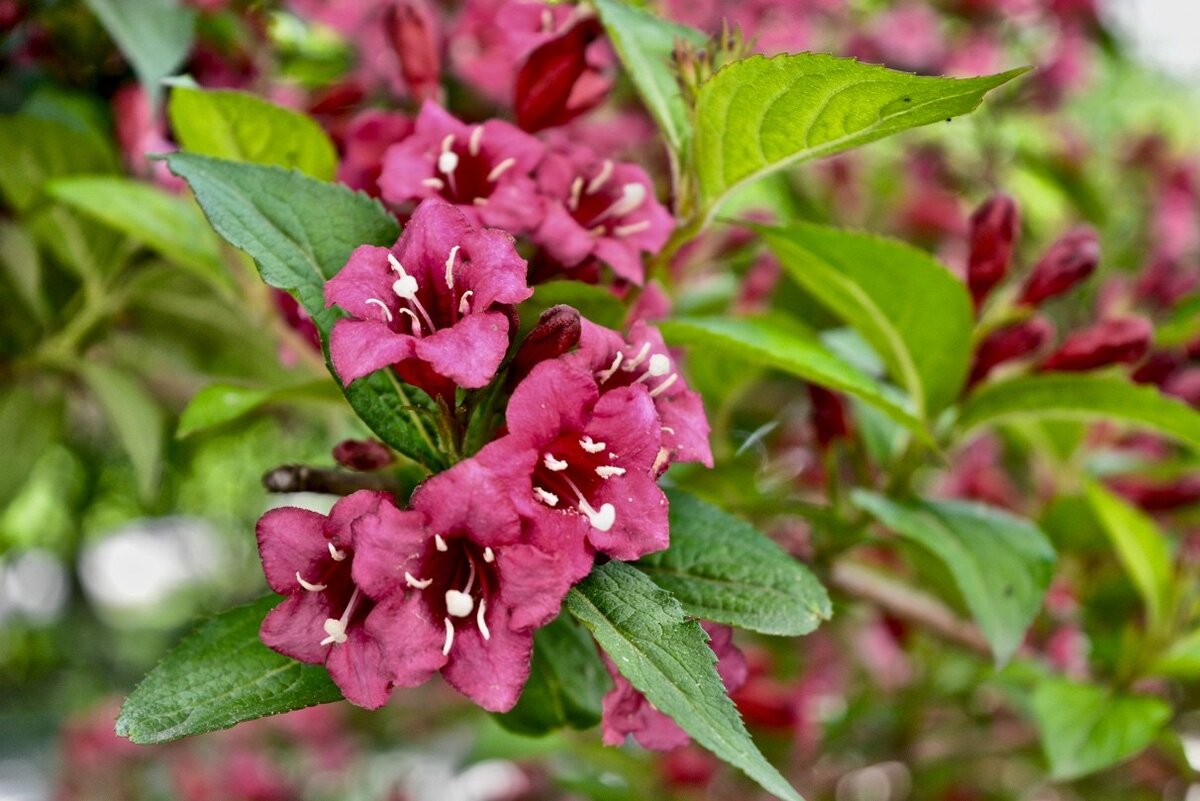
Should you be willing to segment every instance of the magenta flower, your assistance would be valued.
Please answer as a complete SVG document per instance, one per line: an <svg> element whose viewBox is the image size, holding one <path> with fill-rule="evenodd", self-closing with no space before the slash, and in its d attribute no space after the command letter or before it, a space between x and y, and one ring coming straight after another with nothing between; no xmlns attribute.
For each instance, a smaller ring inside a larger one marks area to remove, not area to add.
<svg viewBox="0 0 1200 801"><path fill-rule="evenodd" d="M450 39L450 57L458 73L492 101L507 104L512 100L514 79L522 63L533 50L556 36L569 25L576 13L570 5L550 4L528 0L467 0Z"/></svg>
<svg viewBox="0 0 1200 801"><path fill-rule="evenodd" d="M631 560L668 546L667 499L654 479L662 441L658 416L647 388L641 385L619 387L602 394L592 375L577 363L558 359L538 364L514 391L506 411L508 434L483 448L475 459L506 478L504 491L514 498L521 515L549 541L570 541L584 536L594 548L618 559Z"/></svg>
<svg viewBox="0 0 1200 801"><path fill-rule="evenodd" d="M616 332L583 319L581 323L580 346L577 354L571 357L591 372L602 392L635 385L645 385L659 419L666 456L655 462L655 473L665 467L665 459L682 462L699 462L711 468L713 462L709 439L710 429L700 395L688 387L680 374L676 363L657 329L641 320L634 322L627 340Z"/></svg>
<svg viewBox="0 0 1200 801"><path fill-rule="evenodd" d="M398 686L417 686L439 670L450 684L488 710L505 711L515 704L529 673L533 630L556 617L567 590L590 571L593 558L582 537L549 537L526 531L502 479L475 460L467 460L425 482L412 497L412 512L381 503L376 514L356 521L354 530L359 553L353 573L365 593L380 601L366 621L366 628L382 646L391 680Z"/></svg>
<svg viewBox="0 0 1200 801"><path fill-rule="evenodd" d="M640 284L645 276L640 253L655 253L663 247L674 226L673 216L656 199L652 182L643 169L637 165L598 159L590 149L575 146L566 152L550 152L537 172L538 188L547 199L543 220L532 236L535 242L566 267L573 267L593 256L608 264L619 277Z"/></svg>
<svg viewBox="0 0 1200 801"><path fill-rule="evenodd" d="M525 282L525 262L516 252L511 237L502 231L477 229L460 211L440 200L428 200L419 205L394 247L361 246L354 251L345 267L325 285L326 306L338 305L351 315L335 324L331 336L330 349L333 365L345 384L381 368L393 366L401 378L433 395L452 396L454 387L479 388L491 381L508 347L511 307L532 295Z"/></svg>
<svg viewBox="0 0 1200 801"><path fill-rule="evenodd" d="M413 134L387 151L378 183L385 200L396 205L438 196L455 205L476 222L518 233L532 230L542 217L541 205L531 174L543 159L545 148L538 140L508 123L495 119L473 126L461 122L435 103L425 102L417 118Z"/></svg>
<svg viewBox="0 0 1200 801"><path fill-rule="evenodd" d="M324 665L346 698L360 706L373 709L382 706L390 695L390 678L379 643L362 625L375 602L360 590L352 574L355 553L352 528L356 521L391 503L387 494L363 490L339 500L327 516L299 508L285 507L269 510L258 522L256 530L260 555L269 587L288 598L267 615L259 632L263 642L274 650L302 662Z"/></svg>
<svg viewBox="0 0 1200 801"><path fill-rule="evenodd" d="M686 745L691 739L672 719L657 709L619 673L609 658L604 656L604 662L614 682L614 688L603 698L602 711L603 743L613 746L622 745L629 734L642 746L650 750L667 751ZM710 637L709 646L717 657L716 669L728 692L735 692L745 683L748 675L748 666L744 655L732 642L732 629L726 626L705 621L700 624Z"/></svg>
<svg viewBox="0 0 1200 801"><path fill-rule="evenodd" d="M371 108L357 113L349 120L341 137L343 154L338 171L338 180L353 189L361 190L377 198L380 194L378 183L383 156L388 148L410 135L413 129L413 122L408 116L401 113Z"/></svg>

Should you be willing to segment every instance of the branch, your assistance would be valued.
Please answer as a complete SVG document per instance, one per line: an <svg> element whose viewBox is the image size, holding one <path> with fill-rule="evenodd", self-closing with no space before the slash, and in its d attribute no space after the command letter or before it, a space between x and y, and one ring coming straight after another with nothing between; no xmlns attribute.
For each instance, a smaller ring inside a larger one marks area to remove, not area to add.
<svg viewBox="0 0 1200 801"><path fill-rule="evenodd" d="M343 496L363 489L389 492L399 498L407 498L410 488L391 474L378 472L366 473L294 464L276 467L263 475L262 484L268 492L283 493L310 492Z"/></svg>
<svg viewBox="0 0 1200 801"><path fill-rule="evenodd" d="M830 584L850 596L873 603L893 615L916 625L943 639L990 657L992 650L977 625L960 619L955 612L938 600L903 583L859 563L848 561L841 561L834 564L829 576Z"/></svg>

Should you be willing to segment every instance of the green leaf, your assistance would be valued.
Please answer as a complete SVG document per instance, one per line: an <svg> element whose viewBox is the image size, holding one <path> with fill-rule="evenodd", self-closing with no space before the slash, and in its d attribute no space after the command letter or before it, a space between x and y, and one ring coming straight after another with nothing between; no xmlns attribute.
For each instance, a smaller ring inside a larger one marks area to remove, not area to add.
<svg viewBox="0 0 1200 801"><path fill-rule="evenodd" d="M796 323L784 323L771 318L706 317L702 318L680 318L664 321L659 326L663 334L672 344L694 346L700 352L720 352L743 363L776 369L813 383L850 394L874 406L928 442L932 439L921 421L887 395L883 386L829 351L814 334Z"/></svg>
<svg viewBox="0 0 1200 801"><path fill-rule="evenodd" d="M1125 569L1133 581L1146 606L1150 628L1155 631L1162 625L1169 610L1172 578L1174 573L1167 539L1152 519L1140 510L1114 495L1097 483L1089 481L1085 487L1088 500Z"/></svg>
<svg viewBox="0 0 1200 801"><path fill-rule="evenodd" d="M50 309L44 292L42 262L35 243L29 232L15 222L0 220L0 269L7 275L9 284L20 301L38 322L44 323L50 318Z"/></svg>
<svg viewBox="0 0 1200 801"><path fill-rule="evenodd" d="M232 90L208 90L177 85L172 90L168 109L171 125L184 151L234 161L296 169L320 180L331 181L336 173L337 157L333 143L317 123L309 117L246 93Z"/></svg>
<svg viewBox="0 0 1200 801"><path fill-rule="evenodd" d="M817 578L803 565L751 525L680 490L669 490L671 547L643 558L637 566L681 602L687 615L773 635L798 636L811 632L832 613L829 597Z"/></svg>
<svg viewBox="0 0 1200 801"><path fill-rule="evenodd" d="M146 91L156 104L161 81L181 66L192 48L196 16L194 11L184 6L181 0L84 0L89 8L94 12L133 68Z"/></svg>
<svg viewBox="0 0 1200 801"><path fill-rule="evenodd" d="M241 722L340 700L341 694L322 667L299 663L269 649L259 641L258 630L264 616L281 599L271 596L223 613L203 624L179 644L143 680L125 702L116 723L116 733L140 744L157 744L233 726Z"/></svg>
<svg viewBox="0 0 1200 801"><path fill-rule="evenodd" d="M36 462L58 437L61 427L61 409L55 404L46 402L28 387L12 381L0 393L0 441L4 442L4 458L0 464L0 511L6 506L26 483Z"/></svg>
<svg viewBox="0 0 1200 801"><path fill-rule="evenodd" d="M853 502L900 536L920 546L942 562L949 571L962 598L991 647L997 666L1006 663L1021 645L1026 631L1041 607L1043 597L1052 576L1055 559L1054 549L1040 529L1030 522L991 507L957 501L914 500L899 502L875 493L860 490L853 493Z"/></svg>
<svg viewBox="0 0 1200 801"><path fill-rule="evenodd" d="M393 217L375 200L340 185L321 182L291 170L219 160L193 154L179 153L167 157L171 170L188 182L213 228L227 241L255 258L262 279L270 286L291 291L310 314L326 342L337 313L324 309L324 282L344 266L351 252L361 244L390 245L399 237L399 227ZM431 402L420 390L398 383L391 371L383 370L354 382L343 390L356 412L386 444L432 469L445 465L425 413Z"/></svg>
<svg viewBox="0 0 1200 801"><path fill-rule="evenodd" d="M772 57L754 56L725 66L700 87L697 100L694 153L701 193L711 216L727 195L739 186L787 166L831 155L912 128L946 120L975 110L987 92L1015 78L1026 70L1015 70L992 76L964 79L918 76L828 55L807 53Z"/></svg>
<svg viewBox="0 0 1200 801"><path fill-rule="evenodd" d="M1153 665L1150 670L1152 674L1184 679L1194 679L1200 676L1200 630L1196 630L1175 641Z"/></svg>
<svg viewBox="0 0 1200 801"><path fill-rule="evenodd" d="M104 411L114 433L132 463L139 491L144 500L152 498L157 488L161 470L164 446L165 414L154 399L138 382L122 371L94 362L80 362L76 369Z"/></svg>
<svg viewBox="0 0 1200 801"><path fill-rule="evenodd" d="M533 658L530 676L515 707L508 712L496 716L497 721L509 731L530 736L541 736L566 726L578 729L590 728L601 722L602 700L611 683L590 634L564 613L553 622L535 631Z"/></svg>
<svg viewBox="0 0 1200 801"><path fill-rule="evenodd" d="M568 611L588 628L619 670L655 707L675 720L689 735L720 758L737 767L774 795L789 801L803 801L797 793L759 751L750 738L715 669L715 656L706 644L707 638L697 622L687 619L678 601L641 572L625 563L613 561L598 567L569 593L565 602Z"/></svg>
<svg viewBox="0 0 1200 801"><path fill-rule="evenodd" d="M43 185L50 179L72 175L113 173L118 169L115 156L102 140L87 132L74 129L56 121L23 115L0 115L0 149L6 156L0 163L0 190L17 212L28 212L39 198Z"/></svg>
<svg viewBox="0 0 1200 801"><path fill-rule="evenodd" d="M651 116L655 119L673 155L686 153L692 133L690 115L678 85L672 56L676 41L680 39L698 46L708 41L708 37L700 31L662 19L648 12L615 0L594 0L600 19L626 71Z"/></svg>
<svg viewBox="0 0 1200 801"><path fill-rule="evenodd" d="M333 382L324 379L287 387L269 388L255 388L218 383L212 384L199 391L192 399L181 415L176 433L177 438L183 438L236 420L270 403L297 400L327 400L340 399Z"/></svg>
<svg viewBox="0 0 1200 801"><path fill-rule="evenodd" d="M1200 294L1194 294L1179 301L1161 324L1156 324L1154 335L1155 346L1159 348L1182 347L1200 335Z"/></svg>
<svg viewBox="0 0 1200 801"><path fill-rule="evenodd" d="M932 416L957 398L969 369L970 351L964 344L970 341L974 318L970 297L961 281L931 255L902 242L868 234L798 222L783 228L758 228L790 277L856 330L884 361L892 378L905 388L922 414Z"/></svg>
<svg viewBox="0 0 1200 801"><path fill-rule="evenodd" d="M1065 781L1075 779L1114 765L1140 752L1151 743L1172 715L1171 706L1160 698L1143 695L1120 694L1103 687L1054 679L1040 682L1033 695L1033 710L1054 780Z"/></svg>
<svg viewBox="0 0 1200 801"><path fill-rule="evenodd" d="M980 426L1020 420L1054 419L1099 420L1117 421L1152 430L1200 450L1200 413L1178 399L1164 395L1152 387L1132 384L1128 380L1102 375L1045 374L1024 377L986 385L970 397L962 409L958 424L964 432Z"/></svg>
<svg viewBox="0 0 1200 801"><path fill-rule="evenodd" d="M231 288L231 280L221 259L217 239L192 202L146 183L114 176L60 179L48 184L47 191L51 196L87 217L145 244L170 262L190 270L202 278L224 288Z"/></svg>

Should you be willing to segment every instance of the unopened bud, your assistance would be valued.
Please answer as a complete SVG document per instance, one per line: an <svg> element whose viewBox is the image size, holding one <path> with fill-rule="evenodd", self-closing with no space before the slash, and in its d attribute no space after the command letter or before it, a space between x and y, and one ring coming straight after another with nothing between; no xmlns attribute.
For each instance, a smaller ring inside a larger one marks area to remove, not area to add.
<svg viewBox="0 0 1200 801"><path fill-rule="evenodd" d="M611 82L588 63L588 47L603 33L597 18L585 17L532 51L518 72L514 92L514 107L518 125L524 130L533 132L563 124L599 104L606 97Z"/></svg>
<svg viewBox="0 0 1200 801"><path fill-rule="evenodd" d="M835 440L849 438L851 429L845 403L840 395L822 387L810 384L808 390L811 406L810 418L816 435L818 446L823 450L828 448Z"/></svg>
<svg viewBox="0 0 1200 801"><path fill-rule="evenodd" d="M440 62L436 21L432 12L424 0L400 0L388 9L385 24L390 43L399 61L401 74L413 95L417 101L436 98L440 88Z"/></svg>
<svg viewBox="0 0 1200 801"><path fill-rule="evenodd" d="M349 469L362 472L368 472L378 470L391 464L394 460L393 454L385 445L375 440L345 440L334 446L332 453L333 457L337 463Z"/></svg>
<svg viewBox="0 0 1200 801"><path fill-rule="evenodd" d="M1018 210L1015 201L1007 195L997 194L990 198L973 213L970 220L970 252L967 274L968 285L976 307L981 306L983 301L994 287L1003 280L1008 269L1019 230Z"/></svg>
<svg viewBox="0 0 1200 801"><path fill-rule="evenodd" d="M539 363L562 355L578 345L581 333L580 313L575 309L566 305L556 305L543 312L537 324L521 344L514 359L512 375L514 381L520 381Z"/></svg>
<svg viewBox="0 0 1200 801"><path fill-rule="evenodd" d="M1079 226L1065 234L1052 245L1033 269L1022 290L1019 302L1032 306L1038 306L1047 299L1063 293L1087 278L1097 267L1100 257L1100 244L1095 230L1088 226Z"/></svg>
<svg viewBox="0 0 1200 801"><path fill-rule="evenodd" d="M1004 363L1032 355L1043 348L1054 337L1055 329L1050 320L1039 315L1017 323L997 329L986 336L979 344L976 350L968 381L968 385L973 385L984 379L993 369Z"/></svg>
<svg viewBox="0 0 1200 801"><path fill-rule="evenodd" d="M1119 363L1134 363L1141 359L1149 349L1153 336L1153 327L1149 320L1139 317L1126 317L1105 320L1068 338L1041 366L1044 371L1084 371Z"/></svg>

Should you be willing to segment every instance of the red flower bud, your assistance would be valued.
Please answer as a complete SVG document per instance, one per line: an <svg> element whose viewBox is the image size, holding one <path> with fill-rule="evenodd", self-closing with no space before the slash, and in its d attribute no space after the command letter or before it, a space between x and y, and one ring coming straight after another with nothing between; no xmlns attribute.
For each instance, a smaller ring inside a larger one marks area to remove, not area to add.
<svg viewBox="0 0 1200 801"><path fill-rule="evenodd" d="M399 61L401 74L413 95L418 101L437 98L440 87L440 62L436 21L427 3L423 0L400 0L388 9L385 24L389 40Z"/></svg>
<svg viewBox="0 0 1200 801"><path fill-rule="evenodd" d="M365 440L345 440L334 446L332 453L334 460L339 464L351 470L366 472L378 470L391 464L394 460L392 452L380 442L370 439Z"/></svg>
<svg viewBox="0 0 1200 801"><path fill-rule="evenodd" d="M1192 504L1200 500L1200 476L1190 475L1166 483L1154 482L1142 477L1128 476L1116 478L1109 482L1111 489L1135 505L1148 512L1167 511Z"/></svg>
<svg viewBox="0 0 1200 801"><path fill-rule="evenodd" d="M1151 384L1162 387L1183 364L1182 357L1170 351L1157 351L1150 354L1143 362L1131 375L1133 381L1143 384Z"/></svg>
<svg viewBox="0 0 1200 801"><path fill-rule="evenodd" d="M575 309L566 305L556 305L544 311L537 324L522 343L514 359L512 375L512 380L517 383L523 378L540 362L558 357L575 347L579 341L581 333L580 313Z"/></svg>
<svg viewBox="0 0 1200 801"><path fill-rule="evenodd" d="M1149 320L1139 317L1125 317L1105 320L1068 338L1041 366L1044 371L1083 371L1117 363L1133 363L1138 361L1148 352L1153 336L1153 327Z"/></svg>
<svg viewBox="0 0 1200 801"><path fill-rule="evenodd" d="M1186 367L1178 371L1163 383L1162 388L1165 393L1179 398L1193 407L1200 410L1200 367Z"/></svg>
<svg viewBox="0 0 1200 801"><path fill-rule="evenodd" d="M840 395L817 385L809 384L808 389L811 405L810 418L815 431L818 444L821 449L827 449L833 441L849 437L851 428L845 404Z"/></svg>
<svg viewBox="0 0 1200 801"><path fill-rule="evenodd" d="M1088 226L1079 226L1068 232L1053 243L1033 269L1022 291L1018 302L1036 307L1047 299L1065 292L1088 277L1097 267L1100 256L1100 247L1096 231Z"/></svg>
<svg viewBox="0 0 1200 801"><path fill-rule="evenodd" d="M602 29L595 17L586 17L531 51L517 75L514 93L514 105L518 126L531 132L562 125L601 102L612 83L588 63L588 47L601 35Z"/></svg>
<svg viewBox="0 0 1200 801"><path fill-rule="evenodd" d="M320 352L322 348L320 335L310 316L291 295L282 290L273 289L271 293L277 309L287 325L311 345L314 350Z"/></svg>
<svg viewBox="0 0 1200 801"><path fill-rule="evenodd" d="M970 252L967 274L967 282L977 309L991 290L1005 277L1019 231L1018 209L1013 198L1003 194L995 194L973 213L970 219Z"/></svg>
<svg viewBox="0 0 1200 801"><path fill-rule="evenodd" d="M980 342L977 348L968 381L968 386L973 385L984 379L993 369L1001 364L1033 354L1045 346L1053 337L1055 332L1053 324L1045 317L1038 315L1021 322L998 329L992 332Z"/></svg>

